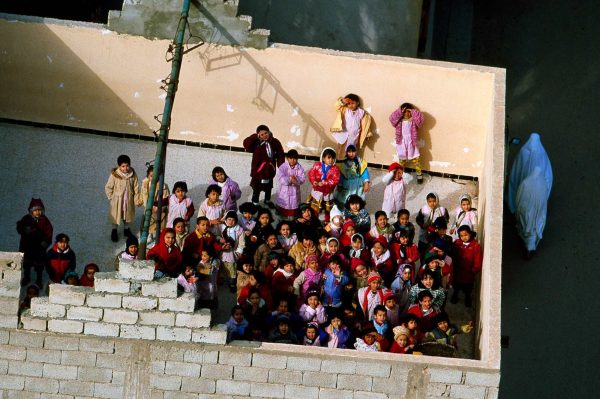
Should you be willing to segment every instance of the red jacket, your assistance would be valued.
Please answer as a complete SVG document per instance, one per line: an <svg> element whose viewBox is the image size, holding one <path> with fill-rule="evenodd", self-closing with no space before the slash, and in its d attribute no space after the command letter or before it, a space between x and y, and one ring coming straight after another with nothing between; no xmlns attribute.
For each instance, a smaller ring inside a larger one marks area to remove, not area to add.
<svg viewBox="0 0 600 399"><path fill-rule="evenodd" d="M419 251L417 245L413 244L412 245L408 245L403 249L401 255L401 245L395 242L390 245L390 250L392 254L397 261L398 265L408 263L414 266L416 261L420 258ZM408 258L412 261L407 262Z"/></svg>
<svg viewBox="0 0 600 399"><path fill-rule="evenodd" d="M476 240L472 240L466 245L458 238L454 243L453 270L454 274L453 279L453 283L464 284L473 284L475 276L482 268L482 253L480 244Z"/></svg>
<svg viewBox="0 0 600 399"><path fill-rule="evenodd" d="M253 153L251 167L251 186L253 187L263 179L270 180L274 178L276 174L276 167L278 167L285 161L285 154L282 146L279 140L271 136L266 142L269 145L271 153L271 157L268 156L267 145L258 139L258 134L253 134L244 139L243 144L245 151Z"/></svg>
<svg viewBox="0 0 600 399"><path fill-rule="evenodd" d="M329 194L333 192L338 184L340 179L340 172L336 165L332 165L327 173L324 180L323 177L322 162L316 162L308 172L308 177L313 189L316 191L322 192L324 194ZM314 185L319 182L322 182L323 186L316 186Z"/></svg>
<svg viewBox="0 0 600 399"><path fill-rule="evenodd" d="M195 230L186 237L183 245L184 249L182 254L185 265L197 265L200 260L202 251L206 248L212 248L215 254L222 250L222 246L218 242L213 234L209 232L202 235Z"/></svg>
<svg viewBox="0 0 600 399"><path fill-rule="evenodd" d="M67 270L75 270L76 264L76 256L72 249L69 247L63 252L59 251L56 242L46 254L46 269L49 275L50 280L55 283L61 283Z"/></svg>
<svg viewBox="0 0 600 399"><path fill-rule="evenodd" d="M271 284L273 297L275 298L283 296L290 294L289 287L293 287L293 283L298 274L294 273L289 277L286 277L282 272L276 271L272 276Z"/></svg>
<svg viewBox="0 0 600 399"><path fill-rule="evenodd" d="M170 231L174 233L174 229L170 228L164 228L161 232L159 242L151 249L147 252L147 259L155 261L155 270L159 270L171 277L176 278L180 273L182 269L182 253L175 243L171 246L170 251L164 241L165 234Z"/></svg>

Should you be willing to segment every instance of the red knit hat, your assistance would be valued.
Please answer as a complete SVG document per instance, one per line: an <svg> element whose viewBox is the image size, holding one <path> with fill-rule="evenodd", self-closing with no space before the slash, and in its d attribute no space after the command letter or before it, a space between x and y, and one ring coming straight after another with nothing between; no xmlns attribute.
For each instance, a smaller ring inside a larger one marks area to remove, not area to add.
<svg viewBox="0 0 600 399"><path fill-rule="evenodd" d="M382 234L375 239L374 243L380 243L386 250L388 247L388 243L386 238Z"/></svg>
<svg viewBox="0 0 600 399"><path fill-rule="evenodd" d="M400 164L396 162L393 163L388 166L388 171L391 172L395 170L395 169L399 169L404 170L404 167Z"/></svg>
<svg viewBox="0 0 600 399"><path fill-rule="evenodd" d="M354 272L356 268L360 265L366 266L364 262L359 258L352 258L350 264L351 272Z"/></svg>
<svg viewBox="0 0 600 399"><path fill-rule="evenodd" d="M377 280L382 280L382 279L379 273L372 271L373 272L369 273L367 283L368 281L368 285L369 284L374 281Z"/></svg>

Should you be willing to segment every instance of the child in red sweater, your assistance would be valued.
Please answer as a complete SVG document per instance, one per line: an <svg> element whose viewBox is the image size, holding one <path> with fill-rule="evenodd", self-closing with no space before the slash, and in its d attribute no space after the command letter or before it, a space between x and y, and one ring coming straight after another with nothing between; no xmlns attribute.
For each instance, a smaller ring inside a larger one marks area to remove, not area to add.
<svg viewBox="0 0 600 399"><path fill-rule="evenodd" d="M325 221L329 223L330 217L329 213L334 204L334 192L339 182L340 176L340 172L335 164L336 154L332 148L328 147L321 152L320 161L315 163L308 173L308 177L311 184L312 188L308 201L315 212L318 215L323 207L325 211Z"/></svg>

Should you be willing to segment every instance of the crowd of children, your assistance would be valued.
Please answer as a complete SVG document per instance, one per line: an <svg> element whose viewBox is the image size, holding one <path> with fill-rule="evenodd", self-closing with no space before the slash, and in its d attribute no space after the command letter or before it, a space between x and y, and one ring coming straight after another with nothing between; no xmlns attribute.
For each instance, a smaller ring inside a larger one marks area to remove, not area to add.
<svg viewBox="0 0 600 399"><path fill-rule="evenodd" d="M365 196L371 188L366 162L358 156L358 148L369 134L370 116L360 108L358 98L350 94L340 101L338 128L332 130L340 149L324 148L317 162L305 173L294 149L284 153L281 145L265 125L258 126L255 133L244 140L244 148L253 154L251 169L252 201L239 204L241 188L220 166L213 169L205 197L196 210L185 182L176 181L171 194L165 184L160 204L155 193L151 231L161 233L145 257L155 262L155 278L175 277L181 290L195 294L198 307L218 308L219 284L227 284L236 301L227 324L228 340L243 339L335 348L410 353L421 343L430 341L456 346L455 334L471 330L470 324L459 329L451 325L444 308L450 290L452 303L458 302L460 292L464 293L466 306L471 306L473 284L482 264L481 249L476 239L477 211L471 205L471 196L464 194L452 215L442 206L436 193L428 193L415 219L419 227L418 237L405 204L407 188L403 176L405 162L410 161L417 170L418 183L422 182L415 132L424 120L421 114L412 104L404 104L389 117L396 130L396 140L400 162L391 164L383 181L385 187L383 203L372 219L366 208ZM52 225L45 216L42 200L32 199L28 213L16 226L21 237L20 250L25 253L25 283L29 282L31 268L37 272L36 285L32 285L31 296L40 291L42 269L46 270L52 283L76 284L92 286L97 266L89 263L81 277L74 273L76 259L66 234L58 234L51 247ZM123 222L126 245L115 261L138 259L138 242L129 227L136 209L148 201L152 169L148 170L140 191L129 156L120 155L106 185L106 194L110 204L111 240L118 241L118 226ZM310 183L310 194L304 202L299 187ZM274 181L278 182L275 203L270 201ZM159 228L155 219L160 207L162 224ZM259 194L265 192L264 207L259 206ZM345 152L345 160L336 162L339 151ZM273 209L277 212L279 223L274 225Z"/></svg>

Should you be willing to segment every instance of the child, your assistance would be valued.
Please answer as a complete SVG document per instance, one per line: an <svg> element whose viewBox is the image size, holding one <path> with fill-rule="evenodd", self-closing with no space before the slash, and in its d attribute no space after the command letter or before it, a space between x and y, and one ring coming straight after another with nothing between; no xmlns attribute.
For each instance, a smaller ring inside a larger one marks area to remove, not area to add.
<svg viewBox="0 0 600 399"><path fill-rule="evenodd" d="M292 246L298 242L298 238L295 232L292 232L291 227L291 222L284 220L278 223L277 229L278 233L277 238L281 246L286 253L290 250Z"/></svg>
<svg viewBox="0 0 600 399"><path fill-rule="evenodd" d="M407 264L412 265L413 269L415 268L415 264L418 259L419 261L419 251L417 247L410 239L409 232L406 230L401 230L397 238L398 242L394 242L391 246L391 251L393 255L396 260L398 265Z"/></svg>
<svg viewBox="0 0 600 399"><path fill-rule="evenodd" d="M268 237L274 233L276 238L276 232L271 223L272 223L273 219L270 211L265 208L260 208L257 213L257 222L252 230L250 235L245 238L245 255L253 258L258 247L265 243ZM258 268L258 265L254 266Z"/></svg>
<svg viewBox="0 0 600 399"><path fill-rule="evenodd" d="M328 234L323 228L319 227L317 230L318 246L317 248L321 254L325 253L327 248L327 240L330 238Z"/></svg>
<svg viewBox="0 0 600 399"><path fill-rule="evenodd" d="M310 255L314 255L318 260L320 256L320 252L316 245L315 240L315 234L311 231L305 231L302 235L301 241L297 243L292 247L288 253L290 257L294 258L296 266L296 270L300 271L304 268L306 257Z"/></svg>
<svg viewBox="0 0 600 399"><path fill-rule="evenodd" d="M239 225L243 228L245 236L250 236L253 228L255 227L256 221L253 217L257 210L257 207L253 203L249 202L241 203L239 210L238 221Z"/></svg>
<svg viewBox="0 0 600 399"><path fill-rule="evenodd" d="M187 196L188 189L186 182L178 181L173 185L173 193L169 197L169 207L167 225L170 228L174 227L174 220L181 217L185 222L186 232L188 227L188 223L195 211L192 199Z"/></svg>
<svg viewBox="0 0 600 399"><path fill-rule="evenodd" d="M85 266L82 274L80 278L79 279L79 285L82 286L90 287L94 287L95 273L99 272L99 268L96 264L92 263L90 263Z"/></svg>
<svg viewBox="0 0 600 399"><path fill-rule="evenodd" d="M146 207L149 198L150 186L153 176L154 165L150 165L147 169L146 177L143 179L141 187L141 197L142 207ZM154 196L154 200L149 227L149 238L154 241L154 235L157 229L156 222L157 224L158 200L159 183L157 182ZM164 183L163 188L161 206L161 224L160 229L165 228L167 223L168 207L169 203L168 198L170 194L168 186Z"/></svg>
<svg viewBox="0 0 600 399"><path fill-rule="evenodd" d="M138 178L133 168L130 167L131 163L129 156L125 155L120 155L117 160L118 167L112 169L111 173L105 186L105 192L110 204L109 215L109 220L113 227L111 233L111 239L114 243L118 241L118 234L117 229L122 220L124 226L124 235L128 237L132 235L129 224L135 220L135 205L141 205L139 190Z"/></svg>
<svg viewBox="0 0 600 399"><path fill-rule="evenodd" d="M422 279L417 285L413 285L410 290L409 295L409 300L412 304L416 304L417 300L419 294L424 291L428 291L432 295L433 303L437 307L441 308L445 305L446 295L445 290L435 283L435 273L428 269L426 269L423 273Z"/></svg>
<svg viewBox="0 0 600 399"><path fill-rule="evenodd" d="M388 168L389 173L382 178L382 182L387 186L384 191L384 195L382 209L387 215L393 215L405 208L406 196L406 185L403 179L403 175L404 167L397 163L392 163Z"/></svg>
<svg viewBox="0 0 600 399"><path fill-rule="evenodd" d="M432 330L434 326L434 322L435 318L440 312L439 308L433 303L433 294L428 290L424 290L418 293L418 304L411 305L406 313L413 314L420 319L419 329L422 334Z"/></svg>
<svg viewBox="0 0 600 399"><path fill-rule="evenodd" d="M266 241L258 247L255 253L254 258L254 265L257 270L261 272L264 272L269 262L268 259L270 254L275 253L279 256L283 256L284 251L279 242L277 238L277 234L273 231L266 236Z"/></svg>
<svg viewBox="0 0 600 399"><path fill-rule="evenodd" d="M464 225L470 226L471 231L477 232L478 219L477 210L476 208L472 208L472 200L470 194L463 194L460 198L460 207L455 209L452 215L453 217L450 225L451 227L449 232L452 236L454 240L458 239L458 228Z"/></svg>
<svg viewBox="0 0 600 399"><path fill-rule="evenodd" d="M434 232L433 223L438 217L443 217L447 222L449 217L446 208L439 205L439 196L435 192L430 192L426 197L427 202L419 211L416 218L416 221L420 228L418 248L421 255L423 256L428 244L427 239L428 239L428 235Z"/></svg>
<svg viewBox="0 0 600 399"><path fill-rule="evenodd" d="M350 262L354 259L359 259L366 264L371 264L371 253L368 248L366 248L364 244L364 240L363 236L359 233L354 233L351 238L347 253L348 255L348 259Z"/></svg>
<svg viewBox="0 0 600 399"><path fill-rule="evenodd" d="M127 237L126 243L125 250L118 254L115 259L114 263L114 267L115 271L119 271L120 260L131 261L139 258L138 257L139 243L137 237L133 236Z"/></svg>
<svg viewBox="0 0 600 399"><path fill-rule="evenodd" d="M277 319L276 326L275 330L271 333L268 339L269 342L278 343L293 344L297 344L297 338L292 332L290 326L290 319L285 315L280 315Z"/></svg>
<svg viewBox="0 0 600 399"><path fill-rule="evenodd" d="M342 297L344 290L346 290L351 282L350 278L342 271L342 259L337 255L333 255L329 260L328 267L323 274L323 301L326 307L331 308L339 308L342 304Z"/></svg>
<svg viewBox="0 0 600 399"><path fill-rule="evenodd" d="M232 309L230 318L226 324L227 328L227 342L230 342L234 340L242 340L247 338L248 334L248 321L244 317L244 312L242 306L238 305L234 305Z"/></svg>
<svg viewBox="0 0 600 399"><path fill-rule="evenodd" d="M265 284L265 278L264 274L259 272L255 270L252 273L252 275L249 281L249 285L241 289L239 297L237 299L238 304L244 304L247 300L252 291L255 290L259 292L261 299L264 304L266 310L270 310L273 306L271 291L271 287Z"/></svg>
<svg viewBox="0 0 600 399"><path fill-rule="evenodd" d="M409 237L409 241L412 243L414 241L415 233L415 228L412 222L409 221L410 216L410 212L405 209L399 209L397 216L397 221L391 226L394 228L396 239L403 230L407 232Z"/></svg>
<svg viewBox="0 0 600 399"><path fill-rule="evenodd" d="M315 322L310 322L306 324L304 331L304 335L302 343L305 346L321 346L321 344L318 324Z"/></svg>
<svg viewBox="0 0 600 399"><path fill-rule="evenodd" d="M387 308L383 305L377 305L374 309L372 323L376 330L378 334L377 340L380 346L380 351L387 351L389 347L388 335L391 339L391 329L388 321L387 320Z"/></svg>
<svg viewBox="0 0 600 399"><path fill-rule="evenodd" d="M413 346L421 342L423 336L420 332L419 324L421 320L416 315L411 313L406 313L408 314L403 315L400 322L400 325L408 330L409 333L408 338L408 343Z"/></svg>
<svg viewBox="0 0 600 399"><path fill-rule="evenodd" d="M256 133L244 139L243 144L245 150L252 153L251 172L251 179L250 186L253 188L252 201L257 206L261 190L265 192L264 205L274 209L274 205L271 201L271 193L273 185L273 180L276 174L276 168L281 166L284 161L284 153L283 148L279 140L275 138L266 125L259 125L256 129Z"/></svg>
<svg viewBox="0 0 600 399"><path fill-rule="evenodd" d="M76 271L72 270L70 270L65 273L63 280L61 282L62 285L69 285L78 286L79 284L79 277Z"/></svg>
<svg viewBox="0 0 600 399"><path fill-rule="evenodd" d="M19 252L23 252L23 278L21 282L21 286L27 285L31 280L31 269L36 270L36 285L41 288L42 282L42 275L44 267L44 261L47 249L51 243L53 234L53 228L51 222L45 215L45 209L42 200L37 198L32 198L28 208L28 214L22 217L17 223L17 232L21 236L19 244Z"/></svg>
<svg viewBox="0 0 600 399"><path fill-rule="evenodd" d="M400 309L396 302L396 297L392 291L388 291L384 297L385 302L385 306L387 314L386 318L391 328L393 328L399 325Z"/></svg>
<svg viewBox="0 0 600 399"><path fill-rule="evenodd" d="M400 107L391 114L389 118L390 122L396 131L395 136L397 154L400 164L405 167L408 165L416 170L418 184L422 184L423 180L420 162L420 154L418 144L418 129L422 126L424 119L422 113L413 105L409 103L403 103Z"/></svg>
<svg viewBox="0 0 600 399"><path fill-rule="evenodd" d="M290 219L295 216L301 200L300 187L305 181L305 173L303 168L298 162L298 152L292 148L286 155L286 161L279 166L278 175L278 187L276 197L276 208L278 213L285 219Z"/></svg>
<svg viewBox="0 0 600 399"><path fill-rule="evenodd" d="M389 250L384 236L380 236L374 243L371 252L371 262L370 269L379 273L383 279L383 281L388 287L395 275L395 263Z"/></svg>
<svg viewBox="0 0 600 399"><path fill-rule="evenodd" d="M345 208L343 212L343 216L345 220L349 219L353 221L356 227L356 231L364 235L370 230L371 226L371 221L370 216L368 212L365 208L366 203L362 198L357 195L350 195L346 201Z"/></svg>
<svg viewBox="0 0 600 399"><path fill-rule="evenodd" d="M342 213L335 204L330 211L330 222L326 225L324 229L328 233L330 237L336 238L340 238L342 233L343 223L343 218Z"/></svg>
<svg viewBox="0 0 600 399"><path fill-rule="evenodd" d="M303 305L300 307L299 312L300 317L306 322L315 322L320 325L326 322L327 320L325 308L323 307L319 298L320 297L318 289L310 289L306 294L306 298Z"/></svg>
<svg viewBox="0 0 600 399"><path fill-rule="evenodd" d="M199 279L196 275L196 268L192 265L186 265L183 271L177 278L177 284L184 292L189 293L193 293L197 300L198 298L198 283Z"/></svg>
<svg viewBox="0 0 600 399"><path fill-rule="evenodd" d="M284 298L290 296L294 291L293 285L297 276L295 272L295 262L293 258L285 257L280 267L273 273L271 285L274 299L276 301L280 298Z"/></svg>
<svg viewBox="0 0 600 399"><path fill-rule="evenodd" d="M225 223L223 227L221 242L222 245L221 260L228 282L231 293L236 293L236 262L242 255L245 243L243 229L238 223L237 211L229 210L225 216Z"/></svg>
<svg viewBox="0 0 600 399"><path fill-rule="evenodd" d="M437 217L431 227L433 228L433 232L429 234L427 239L428 243L428 251L432 248L435 241L439 241L440 240L444 242L448 247L452 246L453 241L452 237L446 234L447 230L447 220L443 217Z"/></svg>
<svg viewBox="0 0 600 399"><path fill-rule="evenodd" d="M345 250L349 250L352 245L352 239L356 231L356 227L355 223L351 220L346 220L342 227L342 233L339 239L340 244ZM362 234L361 237L362 239Z"/></svg>
<svg viewBox="0 0 600 399"><path fill-rule="evenodd" d="M310 288L316 286L320 286L322 275L321 271L319 270L318 259L317 255L311 254L306 256L304 263L305 267L294 281L293 285L294 287L294 292L298 297L299 300L304 300L309 289Z"/></svg>
<svg viewBox="0 0 600 399"><path fill-rule="evenodd" d="M431 341L452 346L457 348L457 335L464 333L469 333L473 330L473 325L472 321L458 329L457 327L450 323L447 313L441 312L436 317L434 321L435 327L425 335L425 341Z"/></svg>
<svg viewBox="0 0 600 399"><path fill-rule="evenodd" d="M312 209L310 204L306 203L301 203L298 209L298 216L295 221L295 225L294 230L298 232L299 236L298 235L299 240L302 240L302 232L309 230L315 231L322 226L321 222L315 214Z"/></svg>
<svg viewBox="0 0 600 399"><path fill-rule="evenodd" d="M442 282L443 278L443 272L442 268L441 263L436 252L428 252L424 258L423 265L419 271L418 276L422 278L424 271L427 270L431 271L434 277L434 286L443 286Z"/></svg>
<svg viewBox="0 0 600 399"><path fill-rule="evenodd" d="M393 227L389 224L387 215L385 211L380 211L375 212L375 224L369 231L367 235L367 239L372 243L376 241L379 237L383 237L387 245L391 244L394 236L394 231Z"/></svg>
<svg viewBox="0 0 600 399"><path fill-rule="evenodd" d="M413 266L409 264L404 264L399 266L396 276L390 287L397 299L398 303L398 313L403 315L411 304L409 298L410 291L413 285Z"/></svg>
<svg viewBox="0 0 600 399"><path fill-rule="evenodd" d="M31 299L39 297L40 291L40 287L35 284L31 284L31 285L27 287L25 299L24 297L23 301L19 306L19 313L18 311L19 316L21 316L23 312L31 307Z"/></svg>
<svg viewBox="0 0 600 399"><path fill-rule="evenodd" d="M368 267L366 265L362 260L358 258L353 258L351 264L351 271L353 279L353 287L356 292L360 289L368 286L368 276L370 272Z"/></svg>
<svg viewBox="0 0 600 399"><path fill-rule="evenodd" d="M76 255L70 247L69 244L69 236L63 233L61 233L56 236L54 245L52 247L46 254L45 263L47 272L51 283L61 283L67 271L74 271L76 267Z"/></svg>
<svg viewBox="0 0 600 399"><path fill-rule="evenodd" d="M237 200L241 198L241 191L238 184L227 175L222 167L218 166L212 169L212 179L209 179L208 184L210 185L217 184L221 189L221 196L224 208L227 211L231 210L238 211Z"/></svg>
<svg viewBox="0 0 600 399"><path fill-rule="evenodd" d="M390 348L390 353L409 354L415 346L410 344L409 343L410 332L407 327L401 326L397 326L393 328L394 340Z"/></svg>
<svg viewBox="0 0 600 399"><path fill-rule="evenodd" d="M206 217L209 221L210 228L209 229L212 234L219 237L221 233L221 226L226 210L223 202L219 198L222 191L220 186L216 184L208 186L205 193L206 198L200 205L198 213L198 217Z"/></svg>
<svg viewBox="0 0 600 399"><path fill-rule="evenodd" d="M475 279L475 275L480 272L482 265L482 254L481 247L476 239L476 232L472 231L467 224L458 228L459 239L454 242L455 255L453 283L454 291L451 300L452 303L458 303L458 291L463 291L465 295L465 306L470 307L472 303L471 296Z"/></svg>
<svg viewBox="0 0 600 399"><path fill-rule="evenodd" d="M154 278L158 279L164 276L175 278L179 275L182 262L182 255L180 250L175 243L175 231L171 228L164 228L161 232L159 242L147 252L147 259L155 261L155 271Z"/></svg>
<svg viewBox="0 0 600 399"><path fill-rule="evenodd" d="M355 145L350 144L346 150L346 157L343 161L339 161L337 165L341 175L339 184L337 189L336 202L342 206L350 195L355 194L364 199L366 194L370 189L370 178L367 166L367 162L359 157Z"/></svg>
<svg viewBox="0 0 600 399"><path fill-rule="evenodd" d="M385 294L388 290L382 288L382 277L376 272L372 271L369 275L367 280L368 286L358 290L358 301L360 309L363 311L363 319L366 321L371 321L373 317L373 311L377 305L383 305L385 301L384 298Z"/></svg>
<svg viewBox="0 0 600 399"><path fill-rule="evenodd" d="M209 230L209 220L205 217L198 217L196 223L196 229L186 237L184 241L182 254L185 264L197 265L200 260L202 251L207 248L213 249L213 253L217 253L222 250L222 247L215 237Z"/></svg>
<svg viewBox="0 0 600 399"><path fill-rule="evenodd" d="M187 225L186 221L182 218L176 218L173 222L173 227L176 233L176 243L180 250L183 250L183 244L185 239L188 235L187 230Z"/></svg>
<svg viewBox="0 0 600 399"><path fill-rule="evenodd" d="M330 218L330 211L334 205L333 198L333 194L339 182L340 176L339 170L335 164L336 157L335 152L332 148L328 147L321 152L320 161L315 163L308 173L308 177L312 187L311 192L307 201L317 216L324 207L325 215L325 222L329 222Z"/></svg>
<svg viewBox="0 0 600 399"><path fill-rule="evenodd" d="M242 306L244 310L244 316L248 323L248 328L252 331L253 339L259 339L263 335L265 331L267 312L267 307L264 298L262 298L258 288L253 287L249 291L247 297L243 302ZM260 333L256 332L252 330L258 330Z"/></svg>
<svg viewBox="0 0 600 399"><path fill-rule="evenodd" d="M241 290L247 286L251 285L251 281L254 277L253 276L254 268L252 262L246 261L242 258L240 258L237 263L237 265L236 298L239 298L241 294Z"/></svg>
<svg viewBox="0 0 600 399"><path fill-rule="evenodd" d="M343 97L338 98L335 104L336 114L336 118L330 130L334 139L338 144L338 154L343 154L346 149L351 145L358 149L361 149L366 139L372 136L371 127L372 118L364 109L360 107L360 99L358 95L350 93Z"/></svg>
<svg viewBox="0 0 600 399"><path fill-rule="evenodd" d="M349 329L343 323L342 316L340 311L333 311L329 318L330 321L328 326L324 328L322 336L322 341L327 344L327 347L332 348L346 349L348 341L351 337L351 333Z"/></svg>
<svg viewBox="0 0 600 399"><path fill-rule="evenodd" d="M210 247L207 247L202 250L201 260L197 267L198 277L198 287L199 301L202 307L207 307L211 309L218 309L217 283L218 275L220 268L220 261L216 258L214 253Z"/></svg>
<svg viewBox="0 0 600 399"><path fill-rule="evenodd" d="M368 323L363 326L361 333L361 338L357 338L354 346L357 351L370 352L380 352L381 348L380 344L377 340L380 335L377 332L375 328L372 323Z"/></svg>
<svg viewBox="0 0 600 399"><path fill-rule="evenodd" d="M348 270L349 263L345 255L339 251L339 241L335 238L331 237L326 240L325 250L322 254L319 261L320 267L323 270L328 267L330 260L333 256L337 256L341 263L340 265L343 270Z"/></svg>

